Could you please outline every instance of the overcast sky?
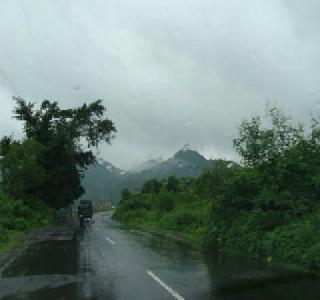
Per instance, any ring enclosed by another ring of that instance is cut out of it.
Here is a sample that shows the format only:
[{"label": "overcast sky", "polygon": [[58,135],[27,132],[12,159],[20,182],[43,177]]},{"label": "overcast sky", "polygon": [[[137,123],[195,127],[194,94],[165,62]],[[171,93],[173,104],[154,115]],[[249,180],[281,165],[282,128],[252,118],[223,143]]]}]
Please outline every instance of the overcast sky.
[{"label": "overcast sky", "polygon": [[299,121],[308,122],[311,113],[318,109],[320,98],[320,1],[280,0],[269,1],[167,0],[0,0],[0,135],[13,133],[17,138],[21,136],[21,127],[11,118],[13,105],[12,96],[19,95],[30,101],[40,102],[45,98],[56,100],[64,107],[81,105],[85,101],[103,99],[108,111],[108,115],[116,124],[118,133],[111,146],[100,147],[100,156],[121,168],[128,169],[147,159],[170,156],[187,143],[209,157],[235,158],[232,141],[242,120],[264,112],[267,102],[276,103]]}]

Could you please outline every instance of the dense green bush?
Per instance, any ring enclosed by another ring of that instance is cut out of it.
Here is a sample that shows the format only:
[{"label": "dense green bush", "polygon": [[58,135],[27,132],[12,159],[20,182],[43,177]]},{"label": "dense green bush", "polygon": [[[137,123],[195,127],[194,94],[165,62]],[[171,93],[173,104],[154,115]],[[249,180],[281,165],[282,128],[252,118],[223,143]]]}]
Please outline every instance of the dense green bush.
[{"label": "dense green bush", "polygon": [[7,241],[8,237],[8,233],[7,229],[5,229],[1,224],[0,226],[0,244]]},{"label": "dense green bush", "polygon": [[6,240],[8,230],[12,230],[21,231],[31,228],[35,227],[44,226],[55,220],[56,214],[53,210],[48,208],[45,204],[38,202],[33,202],[35,201],[25,203],[21,200],[16,200],[9,196],[4,194],[0,194],[0,234],[3,238],[0,237],[0,242]]},{"label": "dense green bush", "polygon": [[320,230],[320,213],[314,213],[300,220],[298,220],[287,225],[281,226],[274,230],[266,233],[262,241],[261,248],[262,252],[266,255],[274,256],[280,260],[287,262],[305,265],[306,267],[319,270],[320,268],[320,240],[319,236]]},{"label": "dense green bush", "polygon": [[311,269],[320,270],[320,214],[319,210],[320,190],[320,119],[313,119],[310,130],[306,130],[300,125],[294,125],[289,117],[285,116],[279,109],[270,109],[269,114],[270,120],[264,123],[259,116],[241,124],[238,137],[234,141],[235,148],[242,158],[241,165],[218,159],[211,170],[207,170],[198,178],[179,179],[172,177],[162,183],[153,180],[146,183],[140,193],[126,195],[117,209],[115,217],[125,222],[137,225],[147,225],[152,228],[190,234],[201,239],[207,247],[225,249],[273,258],[278,261],[302,265]]},{"label": "dense green bush", "polygon": [[173,210],[175,206],[175,196],[173,192],[162,189],[156,197],[154,197],[153,203],[153,207],[154,207],[159,210],[164,212],[168,212]]},{"label": "dense green bush", "polygon": [[197,217],[195,213],[194,212],[187,209],[179,209],[168,214],[164,214],[164,215],[160,221],[161,226],[166,229],[168,229],[182,231],[186,230],[193,225],[197,225]]}]

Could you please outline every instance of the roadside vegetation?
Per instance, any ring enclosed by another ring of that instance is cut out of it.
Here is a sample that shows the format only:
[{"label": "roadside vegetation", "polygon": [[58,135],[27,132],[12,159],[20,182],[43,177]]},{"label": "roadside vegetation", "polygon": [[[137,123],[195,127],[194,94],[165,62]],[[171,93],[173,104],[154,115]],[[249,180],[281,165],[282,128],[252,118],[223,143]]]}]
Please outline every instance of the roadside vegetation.
[{"label": "roadside vegetation", "polygon": [[113,210],[113,207],[111,202],[98,202],[94,207],[94,211],[95,213],[111,211]]},{"label": "roadside vegetation", "polygon": [[0,194],[0,254],[10,246],[14,246],[15,238],[20,235],[20,233],[43,227],[47,226],[59,220],[59,216],[55,210],[51,209],[44,204],[40,202],[33,202],[28,204],[21,200],[16,200],[9,196],[4,194]]},{"label": "roadside vegetation", "polygon": [[22,122],[25,135],[21,140],[16,140],[11,136],[4,136],[0,141],[0,252],[17,232],[23,232],[33,228],[45,226],[57,219],[57,209],[66,208],[85,192],[81,184],[81,178],[85,169],[96,162],[96,158],[90,148],[98,146],[100,142],[109,143],[116,130],[112,121],[104,117],[106,109],[99,100],[73,109],[60,109],[57,102],[43,101],[37,109],[34,103],[29,103],[21,98],[14,98],[16,105],[14,111],[14,118]]},{"label": "roadside vegetation", "polygon": [[305,128],[299,124],[295,124],[278,109],[271,109],[266,120],[256,117],[241,124],[238,136],[234,141],[234,146],[242,159],[240,164],[219,160],[212,169],[206,171],[198,178],[179,179],[171,177],[164,181],[151,180],[145,183],[141,191],[135,192],[124,190],[118,207],[114,214],[114,218],[132,226],[160,232],[167,232],[182,236],[198,243],[208,249],[219,249],[268,258],[268,260],[299,265],[307,269],[320,271],[320,132],[319,119],[313,117],[310,128]]}]

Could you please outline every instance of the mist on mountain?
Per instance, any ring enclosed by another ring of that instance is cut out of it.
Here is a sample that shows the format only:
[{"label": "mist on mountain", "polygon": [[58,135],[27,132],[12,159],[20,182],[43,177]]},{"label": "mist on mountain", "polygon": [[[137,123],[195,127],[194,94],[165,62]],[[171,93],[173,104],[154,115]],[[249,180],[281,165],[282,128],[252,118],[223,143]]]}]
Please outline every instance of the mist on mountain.
[{"label": "mist on mountain", "polygon": [[120,199],[121,192],[125,187],[133,191],[141,188],[144,182],[151,179],[164,179],[170,176],[175,176],[180,178],[185,177],[197,177],[201,175],[205,169],[210,169],[214,167],[216,160],[207,159],[198,152],[187,147],[184,147],[166,160],[159,159],[149,160],[141,164],[132,170],[128,171],[122,170],[105,161],[100,160],[93,166],[91,166],[85,171],[82,183],[86,191],[86,192],[82,197],[82,199],[89,199],[95,202],[109,201],[116,205]]}]

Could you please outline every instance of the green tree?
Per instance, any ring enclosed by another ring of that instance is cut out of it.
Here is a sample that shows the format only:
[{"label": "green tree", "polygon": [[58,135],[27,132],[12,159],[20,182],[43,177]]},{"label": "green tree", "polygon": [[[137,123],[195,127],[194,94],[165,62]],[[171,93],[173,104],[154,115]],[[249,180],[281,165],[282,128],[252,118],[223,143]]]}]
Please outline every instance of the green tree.
[{"label": "green tree", "polygon": [[172,192],[177,193],[179,190],[179,180],[175,177],[177,176],[172,176],[168,177],[166,186],[167,190]]},{"label": "green tree", "polygon": [[[254,203],[253,208],[268,211],[278,211],[289,212],[293,216],[299,216],[306,212],[310,212],[316,207],[320,194],[320,186],[319,173],[320,165],[319,120],[313,119],[311,132],[308,136],[301,125],[292,125],[291,119],[283,114],[279,109],[272,109],[269,113],[271,127],[263,127],[260,117],[253,118],[250,122],[246,121],[241,124],[239,137],[234,142],[235,148],[242,157],[245,167],[253,169],[246,174],[254,173],[256,182],[255,195],[250,192],[248,193],[254,196]],[[233,197],[237,198],[240,197],[236,195]],[[229,192],[233,190],[232,187]]]},{"label": "green tree", "polygon": [[[50,206],[57,208],[65,206],[69,204],[83,194],[84,190],[81,184],[81,177],[85,168],[96,161],[94,154],[90,148],[96,147],[102,142],[110,143],[110,141],[114,136],[116,129],[112,121],[104,117],[106,109],[100,100],[71,109],[61,109],[57,102],[43,101],[37,110],[33,103],[27,103],[23,98],[13,98],[16,102],[16,106],[14,110],[14,117],[23,122],[26,139],[21,145],[24,154],[22,156],[27,159],[28,155],[32,156],[41,169],[39,176],[40,178],[35,185],[29,183],[29,188],[20,188],[28,193],[28,198],[35,198],[44,201]],[[7,183],[14,181],[14,176],[20,175],[19,170],[14,167],[15,160],[13,158],[18,150],[13,148],[19,148],[16,143],[4,138],[2,141],[2,152],[3,160],[7,162],[5,167],[7,171],[6,178]],[[32,154],[30,148],[32,146],[27,147],[28,143],[39,146],[37,150]],[[6,187],[11,194],[15,194],[15,190],[10,183]]]},{"label": "green tree", "polygon": [[152,179],[147,181],[146,181],[143,186],[141,192],[146,194],[149,193],[151,194],[154,193],[156,194],[159,193],[162,186],[162,183],[154,179]]},{"label": "green tree", "polygon": [[11,138],[6,137],[2,140],[0,153],[4,153],[2,161],[2,176],[4,192],[10,193],[14,198],[29,200],[40,198],[41,194],[40,192],[44,182],[46,174],[44,169],[41,165],[39,159],[44,149],[42,145],[32,139],[28,139],[21,142],[12,140]]},{"label": "green tree", "polygon": [[121,200],[119,201],[125,201],[131,198],[132,194],[130,190],[127,188],[126,188],[122,190],[121,193]]},{"label": "green tree", "polygon": [[239,129],[239,137],[234,140],[234,146],[236,150],[241,156],[245,165],[252,167],[258,167],[265,163],[272,163],[279,157],[284,154],[295,145],[296,145],[304,138],[304,131],[302,125],[294,126],[290,123],[290,118],[282,113],[280,109],[274,108],[269,110],[268,116],[270,117],[271,127],[263,128],[261,119],[259,116],[254,118],[250,121],[243,121]]}]

